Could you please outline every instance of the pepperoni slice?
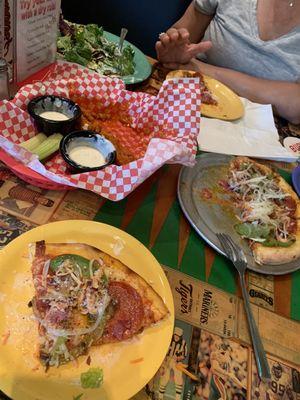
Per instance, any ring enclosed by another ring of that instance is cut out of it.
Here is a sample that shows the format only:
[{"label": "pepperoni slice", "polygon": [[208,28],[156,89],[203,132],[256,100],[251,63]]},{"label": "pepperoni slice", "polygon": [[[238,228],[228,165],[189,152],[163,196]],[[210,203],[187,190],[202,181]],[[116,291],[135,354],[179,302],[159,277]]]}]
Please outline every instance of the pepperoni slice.
[{"label": "pepperoni slice", "polygon": [[106,326],[102,341],[103,342],[121,341],[130,338],[141,330],[143,326],[144,314],[144,309],[142,299],[138,292],[133,287],[126,283],[113,281],[109,285],[108,291],[112,299],[116,305],[115,311],[113,317],[108,322]]}]

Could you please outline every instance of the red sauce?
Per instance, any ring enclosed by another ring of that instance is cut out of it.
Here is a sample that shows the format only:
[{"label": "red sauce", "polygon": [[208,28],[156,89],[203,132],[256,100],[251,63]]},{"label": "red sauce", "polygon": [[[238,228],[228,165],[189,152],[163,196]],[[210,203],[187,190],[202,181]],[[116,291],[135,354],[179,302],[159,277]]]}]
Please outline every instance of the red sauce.
[{"label": "red sauce", "polygon": [[64,310],[60,310],[53,308],[51,308],[47,313],[46,318],[50,323],[58,326],[59,327],[61,323],[67,321],[70,313],[69,310],[65,309]]},{"label": "red sauce", "polygon": [[230,187],[227,181],[225,180],[220,180],[219,179],[218,184],[222,189],[229,190],[230,188]]},{"label": "red sauce", "polygon": [[291,221],[287,229],[288,229],[288,232],[292,234],[293,232],[295,235],[297,228],[297,223],[295,219],[293,220],[291,220]]},{"label": "red sauce", "polygon": [[211,199],[213,196],[212,191],[206,188],[205,188],[201,190],[201,197],[205,199]]},{"label": "red sauce", "polygon": [[[295,215],[295,212],[297,207],[296,202],[291,196],[288,196],[281,200],[280,201],[279,205],[283,208],[287,211],[288,211],[288,214],[291,219],[287,229],[289,233],[295,233],[297,229],[297,223]],[[275,203],[278,204],[278,202]]]},{"label": "red sauce", "polygon": [[216,100],[212,97],[212,94],[208,91],[202,91],[201,96],[201,100],[203,104],[212,105],[216,105],[218,104]]},{"label": "red sauce", "polygon": [[296,203],[294,199],[290,196],[283,198],[284,207],[288,209],[289,209],[291,217],[293,215],[294,215],[296,208]]},{"label": "red sauce", "polygon": [[144,318],[144,312],[142,298],[136,290],[125,282],[110,282],[108,291],[112,299],[116,304],[116,308],[112,318],[107,323],[103,337],[103,342],[120,341],[130,338],[141,330]]},{"label": "red sauce", "polygon": [[38,299],[40,298],[35,298],[35,300],[33,302],[33,307],[35,314],[37,314],[44,317],[45,313],[49,310],[49,302],[48,300]]}]

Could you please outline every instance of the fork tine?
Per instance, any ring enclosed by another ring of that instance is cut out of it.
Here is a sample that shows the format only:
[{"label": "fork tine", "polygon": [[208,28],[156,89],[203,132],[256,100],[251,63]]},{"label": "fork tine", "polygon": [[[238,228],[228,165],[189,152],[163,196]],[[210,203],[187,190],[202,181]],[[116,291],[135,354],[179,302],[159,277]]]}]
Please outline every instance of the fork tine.
[{"label": "fork tine", "polygon": [[226,254],[226,244],[222,234],[221,233],[217,233],[216,235],[218,238],[222,247]]},{"label": "fork tine", "polygon": [[218,238],[223,249],[226,254],[228,253],[227,244],[227,243],[224,238],[222,233],[217,233],[216,235]]},{"label": "fork tine", "polygon": [[230,236],[226,234],[224,234],[224,235],[229,243],[235,254],[236,254],[240,251],[239,250],[236,244],[235,244]]},{"label": "fork tine", "polygon": [[233,248],[236,255],[236,258],[244,261],[247,262],[247,260],[245,256],[244,252],[241,247],[236,244],[229,235],[225,234],[227,238],[230,243],[232,248]]},{"label": "fork tine", "polygon": [[217,233],[217,236],[221,244],[226,255],[232,260],[236,259],[235,258],[235,254],[230,242],[228,239],[227,235],[222,233]]}]

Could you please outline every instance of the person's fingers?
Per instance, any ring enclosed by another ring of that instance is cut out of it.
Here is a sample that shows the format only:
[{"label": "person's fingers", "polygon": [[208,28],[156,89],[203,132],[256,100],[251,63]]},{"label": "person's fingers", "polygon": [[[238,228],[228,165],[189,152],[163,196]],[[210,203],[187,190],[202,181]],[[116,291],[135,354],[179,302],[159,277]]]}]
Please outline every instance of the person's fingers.
[{"label": "person's fingers", "polygon": [[184,28],[180,28],[179,30],[178,28],[179,40],[183,42],[187,42],[189,39],[190,35],[187,29]]},{"label": "person's fingers", "polygon": [[178,41],[179,37],[179,33],[177,29],[173,29],[169,34],[169,30],[168,33],[168,35],[170,39],[170,42],[174,42]]},{"label": "person's fingers", "polygon": [[168,45],[177,43],[177,42],[181,44],[183,43],[187,43],[189,40],[189,33],[187,29],[183,28],[178,29],[174,28],[170,28],[167,32],[163,33],[162,32],[159,36],[160,41],[165,45],[168,46]]},{"label": "person's fingers", "polygon": [[198,53],[202,53],[207,51],[208,50],[212,47],[212,43],[209,41],[205,41],[195,44],[191,44],[188,51],[191,56],[192,57],[196,56]]},{"label": "person's fingers", "polygon": [[166,32],[166,34],[170,36],[172,34],[178,31],[176,28],[169,28]]},{"label": "person's fingers", "polygon": [[165,48],[161,42],[162,41],[157,41],[155,45],[155,47],[157,55],[158,60],[160,60],[160,57],[163,55]]},{"label": "person's fingers", "polygon": [[204,42],[200,42],[199,45],[201,45],[202,50],[200,51],[204,52],[210,49],[211,47],[212,49],[212,42],[210,41],[202,41]]},{"label": "person's fingers", "polygon": [[157,41],[155,45],[156,51],[160,52],[158,53],[163,53],[167,50],[163,43],[161,41]]},{"label": "person's fingers", "polygon": [[159,41],[158,40],[155,44],[155,48],[157,53],[161,52],[162,48],[162,43]]},{"label": "person's fingers", "polygon": [[160,39],[161,43],[165,46],[168,46],[170,42],[170,38],[168,34],[166,33],[162,35],[161,34]]}]

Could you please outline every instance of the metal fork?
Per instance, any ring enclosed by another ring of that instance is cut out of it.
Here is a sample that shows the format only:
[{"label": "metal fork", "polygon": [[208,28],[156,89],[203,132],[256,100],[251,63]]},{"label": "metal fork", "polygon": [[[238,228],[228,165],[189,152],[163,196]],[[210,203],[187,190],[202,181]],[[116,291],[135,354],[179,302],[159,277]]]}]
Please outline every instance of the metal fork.
[{"label": "metal fork", "polygon": [[118,46],[119,52],[122,53],[123,46],[125,38],[128,32],[129,31],[125,28],[122,28],[121,30]]},{"label": "metal fork", "polygon": [[252,312],[248,293],[246,288],[245,277],[245,272],[247,268],[247,260],[243,251],[240,247],[235,244],[230,236],[226,234],[222,233],[217,233],[217,236],[222,246],[224,251],[227,256],[232,262],[236,268],[239,274],[242,290],[244,300],[244,304],[249,326],[256,361],[258,374],[261,379],[266,381],[270,379],[271,377],[269,366],[260,336]]}]

